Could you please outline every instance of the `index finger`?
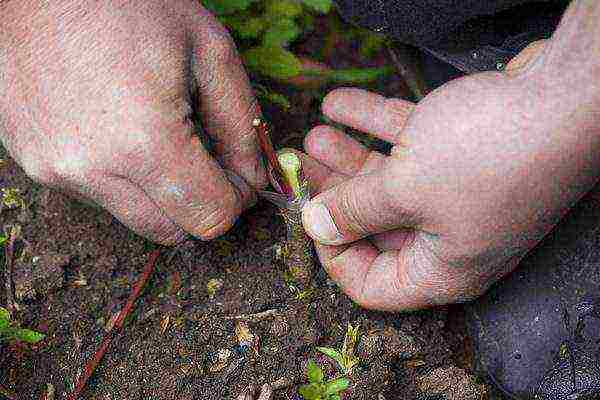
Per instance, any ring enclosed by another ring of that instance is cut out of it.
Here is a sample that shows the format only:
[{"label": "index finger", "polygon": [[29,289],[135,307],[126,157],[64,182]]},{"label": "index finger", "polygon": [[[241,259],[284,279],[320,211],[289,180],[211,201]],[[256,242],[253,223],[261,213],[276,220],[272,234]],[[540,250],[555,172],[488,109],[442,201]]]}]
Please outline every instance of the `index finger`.
[{"label": "index finger", "polygon": [[215,141],[215,150],[218,161],[226,168],[235,172],[255,188],[263,188],[267,183],[266,174],[260,158],[259,148],[252,122],[260,113],[258,104],[253,94],[248,78],[231,37],[228,33],[208,11],[197,5],[198,11],[191,34],[193,40],[192,47],[192,73],[196,82],[199,98],[198,106],[202,115],[204,127]]}]

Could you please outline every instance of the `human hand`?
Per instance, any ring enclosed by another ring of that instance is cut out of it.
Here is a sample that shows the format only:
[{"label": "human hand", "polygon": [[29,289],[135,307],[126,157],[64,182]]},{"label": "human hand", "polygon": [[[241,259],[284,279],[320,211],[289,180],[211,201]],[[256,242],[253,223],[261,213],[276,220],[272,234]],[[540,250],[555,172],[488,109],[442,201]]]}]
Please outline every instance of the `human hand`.
[{"label": "human hand", "polygon": [[[164,245],[179,242],[189,233],[203,239],[210,239],[225,232],[241,212],[255,201],[254,189],[266,184],[251,123],[260,112],[231,38],[210,13],[192,0],[160,1],[156,0],[104,2],[81,0],[54,2],[27,0],[1,2],[0,62],[0,139],[11,155],[35,181],[96,202],[138,233]],[[200,112],[205,131],[216,142],[214,159],[195,134],[192,118],[195,112]]]},{"label": "human hand", "polygon": [[416,106],[398,99],[389,99],[357,89],[340,89],[329,94],[323,103],[323,112],[333,120],[379,137],[394,144],[390,157],[369,150],[334,128],[322,126],[311,131],[305,142],[305,149],[316,161],[305,158],[306,170],[320,192],[303,211],[304,226],[314,239],[321,262],[331,276],[351,298],[364,307],[396,311],[469,300],[481,294],[495,281],[515,268],[520,260],[552,227],[566,210],[596,182],[599,162],[597,128],[574,92],[553,85],[544,72],[543,54],[538,57],[528,54],[533,60],[527,64],[520,56],[518,70],[512,64],[506,73],[493,72],[469,76],[449,83],[429,95]]}]

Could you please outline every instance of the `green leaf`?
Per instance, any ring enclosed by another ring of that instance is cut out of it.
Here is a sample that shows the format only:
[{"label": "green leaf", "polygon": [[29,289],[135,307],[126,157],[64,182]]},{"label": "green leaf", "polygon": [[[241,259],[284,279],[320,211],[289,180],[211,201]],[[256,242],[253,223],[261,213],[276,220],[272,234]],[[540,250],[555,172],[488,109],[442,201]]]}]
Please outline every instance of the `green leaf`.
[{"label": "green leaf", "polygon": [[0,246],[2,246],[8,239],[8,237],[4,235],[0,234]]},{"label": "green leaf", "polygon": [[234,15],[232,16],[223,16],[219,18],[220,22],[243,39],[257,39],[267,26],[267,21],[260,17],[249,17],[245,15]]},{"label": "green leaf", "polygon": [[303,0],[304,4],[318,12],[326,14],[331,10],[332,5],[332,1],[330,0]]},{"label": "green leaf", "polygon": [[287,45],[298,37],[301,32],[301,30],[293,19],[287,18],[283,18],[279,20],[265,32],[263,39],[264,46],[280,46],[282,47]]},{"label": "green leaf", "polygon": [[264,85],[253,84],[255,94],[257,97],[263,99],[272,103],[284,109],[284,110],[288,110],[291,106],[291,105],[287,97],[279,93],[274,92],[268,89]]},{"label": "green leaf", "polygon": [[300,60],[292,53],[278,46],[262,46],[252,48],[243,53],[243,57],[248,67],[272,78],[283,80],[299,75],[302,69]]},{"label": "green leaf", "polygon": [[331,395],[329,396],[329,400],[341,400],[341,399],[340,395],[334,394],[336,395]]},{"label": "green leaf", "polygon": [[202,0],[202,4],[216,15],[223,15],[232,14],[238,11],[244,10],[250,6],[255,0]]},{"label": "green leaf", "polygon": [[339,352],[336,350],[332,348],[322,347],[318,347],[315,349],[320,352],[337,361],[340,366],[343,366],[344,361],[343,359],[343,355]]},{"label": "green leaf", "polygon": [[326,394],[329,395],[337,394],[343,391],[348,388],[349,384],[349,380],[346,378],[339,378],[334,380],[333,380],[326,383]]},{"label": "green leaf", "polygon": [[42,334],[29,329],[17,329],[14,334],[14,337],[17,339],[27,343],[34,344],[40,342],[43,338],[44,340],[45,335]]},{"label": "green leaf", "polygon": [[363,37],[360,43],[359,53],[362,57],[367,59],[372,57],[376,55],[384,46],[387,40],[385,36],[378,35],[370,33],[366,33]]},{"label": "green leaf", "polygon": [[309,360],[307,367],[307,374],[309,382],[314,383],[319,383],[323,382],[324,376],[323,370],[312,360]]},{"label": "green leaf", "polygon": [[267,2],[265,10],[265,14],[274,21],[282,17],[286,18],[293,18],[302,14],[302,8],[301,4],[296,1],[292,0],[271,0]]},{"label": "green leaf", "polygon": [[298,391],[304,400],[323,400],[321,394],[321,389],[318,384],[307,384],[309,385],[304,385],[300,387]]},{"label": "green leaf", "polygon": [[10,313],[4,308],[0,307],[0,330],[4,330],[5,329],[9,326],[10,322]]},{"label": "green leaf", "polygon": [[375,68],[353,69],[333,70],[328,76],[331,81],[338,83],[368,83],[390,74],[393,72],[393,68],[384,67],[382,68]]}]

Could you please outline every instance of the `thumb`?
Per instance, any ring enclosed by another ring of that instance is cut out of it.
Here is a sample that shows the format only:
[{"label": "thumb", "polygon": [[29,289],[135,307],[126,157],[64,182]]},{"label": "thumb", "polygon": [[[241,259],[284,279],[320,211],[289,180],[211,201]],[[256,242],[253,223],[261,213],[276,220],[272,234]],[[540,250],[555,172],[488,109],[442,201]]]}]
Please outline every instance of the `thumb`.
[{"label": "thumb", "polygon": [[418,216],[422,214],[414,207],[405,206],[417,204],[417,199],[412,198],[411,190],[402,182],[403,191],[398,190],[398,180],[383,169],[366,175],[362,175],[348,180],[322,193],[310,201],[303,209],[303,224],[308,234],[319,243],[329,245],[336,245],[350,243],[371,235],[384,232],[401,227],[416,227],[420,222]]}]

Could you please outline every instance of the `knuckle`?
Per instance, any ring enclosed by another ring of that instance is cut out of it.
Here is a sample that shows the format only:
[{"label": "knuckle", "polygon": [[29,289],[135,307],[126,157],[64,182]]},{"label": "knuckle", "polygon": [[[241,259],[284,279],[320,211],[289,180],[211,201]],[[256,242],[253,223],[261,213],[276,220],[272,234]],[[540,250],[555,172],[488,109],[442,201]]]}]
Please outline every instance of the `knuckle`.
[{"label": "knuckle", "polygon": [[361,209],[360,203],[354,190],[350,189],[349,190],[345,190],[341,193],[340,202],[340,206],[344,220],[348,228],[351,232],[360,235],[366,234],[370,232],[370,224],[364,219],[364,213]]}]

